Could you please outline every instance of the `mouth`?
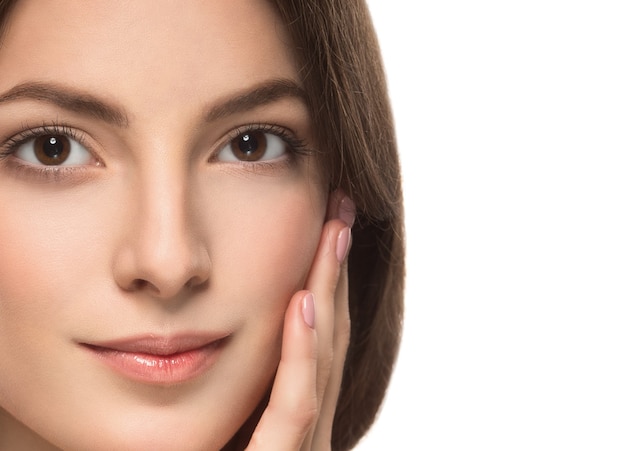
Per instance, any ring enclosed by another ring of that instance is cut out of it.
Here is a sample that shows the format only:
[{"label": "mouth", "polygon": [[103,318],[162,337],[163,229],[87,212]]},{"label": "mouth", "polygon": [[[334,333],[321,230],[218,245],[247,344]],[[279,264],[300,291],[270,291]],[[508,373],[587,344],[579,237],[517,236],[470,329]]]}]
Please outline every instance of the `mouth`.
[{"label": "mouth", "polygon": [[103,342],[89,343],[79,343],[83,348],[118,374],[135,381],[157,385],[171,385],[180,384],[196,378],[210,369],[217,359],[223,346],[227,339],[227,335],[219,336],[209,336],[201,334],[171,337],[163,337],[151,335]]}]

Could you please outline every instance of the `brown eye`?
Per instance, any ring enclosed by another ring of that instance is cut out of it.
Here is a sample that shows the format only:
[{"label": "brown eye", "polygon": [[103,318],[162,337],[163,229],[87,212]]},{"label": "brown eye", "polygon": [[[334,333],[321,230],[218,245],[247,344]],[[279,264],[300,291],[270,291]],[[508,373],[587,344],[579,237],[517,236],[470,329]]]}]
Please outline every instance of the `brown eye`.
[{"label": "brown eye", "polygon": [[265,133],[258,131],[250,131],[252,132],[247,132],[240,135],[233,140],[230,145],[234,156],[239,160],[244,161],[258,161],[264,156],[267,149],[267,142]]},{"label": "brown eye", "polygon": [[17,158],[37,166],[74,166],[94,164],[94,157],[78,140],[62,133],[45,133],[26,140],[18,146],[14,154]]},{"label": "brown eye", "polygon": [[67,137],[60,135],[44,135],[35,139],[34,143],[33,143],[35,156],[39,162],[45,165],[59,165],[65,162],[70,155],[71,144]]},{"label": "brown eye", "polygon": [[280,137],[273,133],[259,129],[242,132],[233,139],[228,142],[217,154],[217,160],[227,162],[250,162],[250,163],[271,161],[285,158],[289,152],[289,148],[286,142]]}]

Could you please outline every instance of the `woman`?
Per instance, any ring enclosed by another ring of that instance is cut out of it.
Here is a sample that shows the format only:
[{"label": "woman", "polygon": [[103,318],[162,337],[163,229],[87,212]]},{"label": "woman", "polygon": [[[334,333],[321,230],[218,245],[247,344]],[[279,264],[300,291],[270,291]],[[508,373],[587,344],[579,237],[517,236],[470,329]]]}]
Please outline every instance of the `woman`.
[{"label": "woman", "polygon": [[397,155],[379,55],[365,4],[354,2],[189,1],[181,7],[172,2],[102,2],[17,0],[0,2],[0,211],[0,360],[0,449],[244,449],[351,449],[370,426],[382,400],[397,351],[402,310],[403,250],[402,210]]}]

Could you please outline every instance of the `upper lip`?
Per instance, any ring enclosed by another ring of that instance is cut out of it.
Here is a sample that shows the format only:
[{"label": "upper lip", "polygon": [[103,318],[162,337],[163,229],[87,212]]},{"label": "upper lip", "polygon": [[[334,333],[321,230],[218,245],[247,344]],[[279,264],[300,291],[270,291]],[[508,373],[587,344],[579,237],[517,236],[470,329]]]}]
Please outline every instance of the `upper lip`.
[{"label": "upper lip", "polygon": [[225,338],[229,334],[190,333],[171,336],[149,334],[103,341],[87,342],[80,343],[86,346],[93,348],[105,349],[122,352],[136,353],[165,356],[189,351],[201,348],[215,343]]}]

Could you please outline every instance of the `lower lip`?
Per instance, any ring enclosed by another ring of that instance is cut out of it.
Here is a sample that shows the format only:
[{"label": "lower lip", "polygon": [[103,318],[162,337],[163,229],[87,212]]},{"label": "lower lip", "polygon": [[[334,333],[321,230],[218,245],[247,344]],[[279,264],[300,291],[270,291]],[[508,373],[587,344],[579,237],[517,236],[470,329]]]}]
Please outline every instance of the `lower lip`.
[{"label": "lower lip", "polygon": [[130,379],[140,382],[161,385],[170,385],[183,383],[192,380],[209,369],[217,359],[223,340],[219,340],[203,347],[169,355],[158,355],[123,351],[101,347],[85,346],[89,351],[93,353],[106,364],[117,372]]}]

